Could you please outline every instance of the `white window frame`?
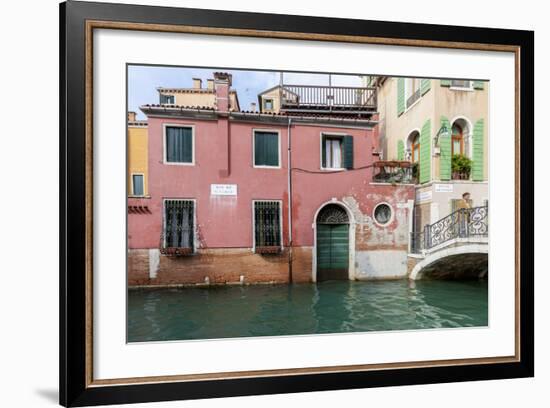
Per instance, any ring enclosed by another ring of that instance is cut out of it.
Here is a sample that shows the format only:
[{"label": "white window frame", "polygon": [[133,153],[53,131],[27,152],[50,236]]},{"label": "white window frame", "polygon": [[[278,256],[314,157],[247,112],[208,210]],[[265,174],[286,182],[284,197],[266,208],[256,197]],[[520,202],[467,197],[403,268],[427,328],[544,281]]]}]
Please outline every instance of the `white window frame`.
[{"label": "white window frame", "polygon": [[[181,124],[167,123],[163,123],[163,129],[162,134],[163,142],[163,164],[167,165],[184,166],[195,166],[195,153],[196,149],[195,138],[195,124]],[[191,128],[192,132],[192,162],[168,162],[167,159],[166,136],[166,131],[167,127]]]},{"label": "white window frame", "polygon": [[[263,103],[262,109],[265,111],[273,111],[274,109],[274,98],[272,97],[262,97],[262,105]],[[271,101],[271,108],[267,108],[266,105],[267,101]]]},{"label": "white window frame", "polygon": [[197,206],[196,199],[190,198],[163,198],[162,203],[162,231],[163,243],[162,241],[163,248],[166,248],[166,234],[165,236],[166,228],[166,221],[165,216],[166,212],[165,210],[166,205],[166,201],[189,201],[193,203],[193,245],[192,252],[196,254],[198,246],[197,216],[197,210],[196,212]]},{"label": "white window frame", "polygon": [[344,165],[345,156],[343,151],[344,139],[345,136],[350,135],[346,133],[324,132],[320,132],[320,150],[319,148],[320,169],[323,171],[344,171],[348,170],[344,167],[335,168],[329,167],[324,167],[322,158],[323,154],[323,150],[325,147],[323,140],[324,137],[336,137],[341,139],[342,159],[342,165]]},{"label": "white window frame", "polygon": [[[381,202],[380,202],[373,208],[372,213],[372,218],[375,223],[379,226],[382,227],[386,227],[390,225],[393,221],[395,216],[395,211],[391,204],[387,202],[383,201]],[[387,205],[390,209],[390,216],[389,220],[385,223],[383,224],[378,221],[375,216],[376,210],[380,205]]]},{"label": "white window frame", "polygon": [[255,228],[256,224],[255,219],[255,202],[277,202],[279,206],[280,214],[280,247],[282,251],[284,249],[283,234],[283,201],[278,199],[253,199],[252,202],[252,209],[251,207],[252,215],[252,252],[256,253],[256,239]]},{"label": "white window frame", "polygon": [[165,104],[171,105],[175,104],[176,99],[175,95],[169,94],[160,94],[166,97],[169,97],[173,99],[174,100],[170,103],[166,102]]},{"label": "white window frame", "polygon": [[[268,169],[281,169],[282,167],[281,141],[281,132],[279,129],[257,128],[252,128],[252,164],[253,168]],[[260,165],[256,165],[255,160],[255,136],[256,132],[276,133],[278,138],[278,166]]]},{"label": "white window frame", "polygon": [[[134,197],[142,197],[146,196],[145,191],[145,174],[143,173],[132,173],[130,174],[131,178],[131,196]],[[135,176],[142,176],[142,184],[143,195],[139,195],[135,194],[134,177]]]},{"label": "white window frame", "polygon": [[449,88],[450,90],[459,91],[474,91],[473,85],[473,81],[469,80],[469,86],[467,87],[452,86],[453,79],[452,81],[452,79],[450,80],[451,84]]}]

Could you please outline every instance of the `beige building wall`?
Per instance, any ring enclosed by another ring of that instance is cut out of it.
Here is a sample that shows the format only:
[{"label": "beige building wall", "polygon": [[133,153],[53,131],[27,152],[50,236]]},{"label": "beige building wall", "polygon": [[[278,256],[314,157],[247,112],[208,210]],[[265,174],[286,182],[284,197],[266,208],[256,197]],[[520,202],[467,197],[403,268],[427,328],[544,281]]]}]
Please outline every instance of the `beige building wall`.
[{"label": "beige building wall", "polygon": [[[472,143],[473,127],[479,119],[484,119],[484,146],[483,150],[484,154],[484,180],[488,180],[489,166],[488,168],[489,146],[489,93],[490,83],[485,81],[483,90],[466,90],[454,89],[450,87],[444,87],[440,85],[440,80],[432,80],[432,89],[434,92],[436,102],[435,107],[435,115],[439,127],[441,116],[445,116],[449,121],[451,125],[458,119],[464,119],[468,124],[469,148],[468,157],[472,158]],[[434,175],[439,179],[439,160],[436,167],[437,171]]]},{"label": "beige building wall", "polygon": [[[216,96],[214,90],[202,89],[190,89],[172,90],[166,89],[168,90],[160,90],[160,94],[165,95],[173,95],[175,100],[175,104],[180,106],[201,107],[216,108]],[[231,110],[239,110],[236,91],[231,91],[229,95],[230,107]]]},{"label": "beige building wall", "polygon": [[[426,120],[431,119],[431,181],[417,186],[415,201],[415,210],[420,226],[437,221],[451,212],[451,200],[461,198],[463,193],[470,192],[474,206],[483,206],[489,199],[488,193],[489,151],[489,83],[485,81],[483,90],[464,90],[441,86],[441,81],[436,79],[430,81],[430,90],[401,115],[397,116],[397,78],[389,77],[378,89],[379,134],[383,160],[397,160],[398,156],[397,148],[399,139],[403,141],[406,149],[408,146],[408,137],[415,130],[419,132]],[[439,155],[434,154],[434,139],[441,126],[441,116],[445,116],[451,124],[458,119],[462,119],[468,124],[469,148],[468,156],[472,158],[472,144],[473,127],[479,119],[484,119],[484,182],[478,182],[463,180],[440,181],[439,170]]]},{"label": "beige building wall", "polygon": [[441,116],[445,116],[452,124],[454,120],[462,118],[469,124],[468,132],[470,139],[468,157],[473,157],[471,152],[473,127],[478,119],[485,119],[484,128],[484,179],[488,180],[489,123],[488,118],[489,110],[489,83],[485,82],[483,90],[460,90],[441,86],[441,81],[436,79],[431,80],[430,90],[401,115],[397,116],[397,78],[389,77],[379,89],[380,135],[383,152],[383,158],[389,160],[396,160],[398,140],[402,140],[407,148],[407,138],[415,130],[419,131],[427,119],[431,120],[432,145],[431,172],[432,180],[439,180],[439,157],[433,154],[433,141],[441,126]]}]

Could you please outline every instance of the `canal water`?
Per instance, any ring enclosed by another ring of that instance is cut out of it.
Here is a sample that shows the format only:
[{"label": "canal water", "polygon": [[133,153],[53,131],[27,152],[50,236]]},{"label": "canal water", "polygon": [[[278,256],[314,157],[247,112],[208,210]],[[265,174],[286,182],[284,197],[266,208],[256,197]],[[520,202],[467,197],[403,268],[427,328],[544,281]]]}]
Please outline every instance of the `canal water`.
[{"label": "canal water", "polygon": [[484,326],[488,325],[488,286],[486,281],[461,281],[428,280],[415,282],[401,281],[365,282],[343,281],[324,282],[316,284],[226,286],[203,288],[162,289],[132,289],[128,291],[128,342],[134,342],[308,334],[421,329]]}]

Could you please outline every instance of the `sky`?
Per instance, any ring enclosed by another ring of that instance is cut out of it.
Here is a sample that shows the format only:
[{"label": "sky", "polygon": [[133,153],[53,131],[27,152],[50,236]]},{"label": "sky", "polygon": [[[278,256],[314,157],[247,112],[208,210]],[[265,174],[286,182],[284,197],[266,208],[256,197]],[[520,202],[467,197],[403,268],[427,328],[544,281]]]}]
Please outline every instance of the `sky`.
[{"label": "sky", "polygon": [[[138,119],[146,119],[145,115],[138,109],[140,105],[160,103],[156,87],[192,88],[192,78],[199,78],[203,80],[203,87],[206,87],[206,80],[213,77],[213,72],[219,71],[232,73],[233,79],[232,89],[237,90],[241,110],[249,110],[251,102],[257,102],[257,94],[280,83],[280,72],[234,70],[219,68],[191,68],[130,65],[128,69],[128,110],[136,112]],[[316,85],[329,85],[329,76],[325,74],[297,73],[283,73],[284,83],[291,84]],[[332,84],[338,86],[361,86],[361,78],[356,75],[332,75]]]}]

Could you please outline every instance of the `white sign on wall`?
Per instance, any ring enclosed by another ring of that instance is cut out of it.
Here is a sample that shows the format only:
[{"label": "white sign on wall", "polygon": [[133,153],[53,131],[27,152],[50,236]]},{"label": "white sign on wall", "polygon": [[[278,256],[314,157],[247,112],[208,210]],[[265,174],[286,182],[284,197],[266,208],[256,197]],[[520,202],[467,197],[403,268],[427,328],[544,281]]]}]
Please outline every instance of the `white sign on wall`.
[{"label": "white sign on wall", "polygon": [[453,184],[435,184],[435,192],[437,192],[448,193],[453,192]]},{"label": "white sign on wall", "polygon": [[417,202],[421,202],[430,201],[432,198],[432,190],[426,190],[428,191],[423,191],[417,192],[416,196],[416,200]]},{"label": "white sign on wall", "polygon": [[237,185],[235,184],[211,184],[211,195],[233,196],[237,196]]}]

